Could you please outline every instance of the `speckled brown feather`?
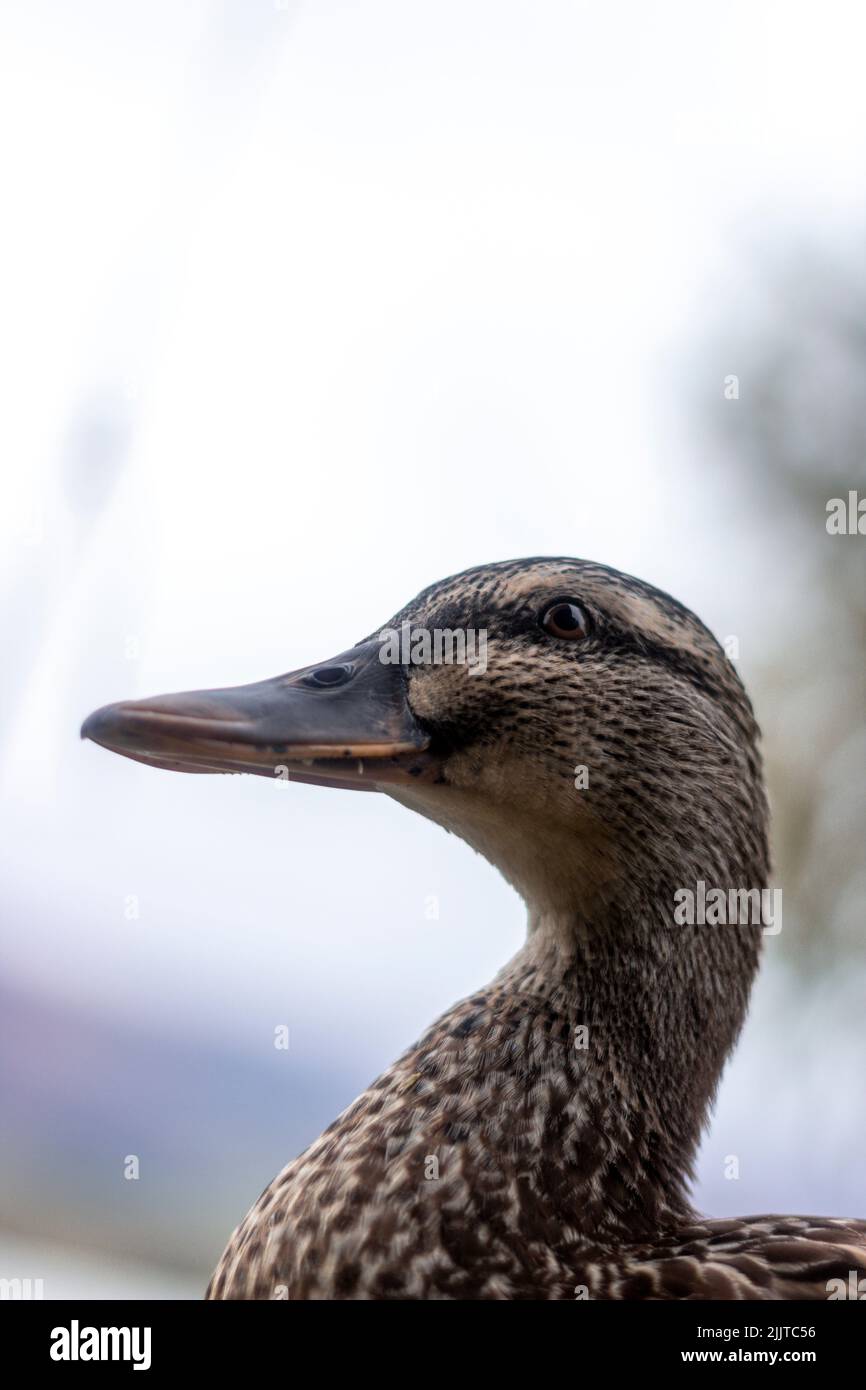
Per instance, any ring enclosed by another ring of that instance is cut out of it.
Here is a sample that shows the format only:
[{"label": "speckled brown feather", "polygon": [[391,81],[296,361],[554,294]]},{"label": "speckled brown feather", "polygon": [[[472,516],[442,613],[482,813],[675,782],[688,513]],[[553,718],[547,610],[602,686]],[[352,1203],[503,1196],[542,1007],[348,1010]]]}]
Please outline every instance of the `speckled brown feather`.
[{"label": "speckled brown feather", "polygon": [[[409,667],[408,702],[433,737],[444,768],[436,784],[389,791],[404,803],[460,835],[498,866],[528,902],[528,942],[489,987],[453,1007],[270,1185],[231,1238],[208,1289],[209,1298],[372,1299],[645,1299],[827,1298],[827,1280],[866,1274],[866,1222],[771,1216],[707,1222],[692,1212],[687,1195],[693,1159],[722,1068],[742,1025],[760,949],[760,926],[678,927],[673,924],[673,892],[699,880],[726,888],[762,888],[768,876],[767,817],[756,724],[739,679],[710,633],[685,607],[648,585],[597,564],[568,559],[533,559],[483,566],[430,587],[393,619],[433,628],[476,627],[488,632],[488,670],[482,675],[458,666]],[[537,624],[546,602],[575,597],[593,618],[591,635],[579,644],[551,642]],[[589,769],[589,787],[575,790],[576,766]]]}]

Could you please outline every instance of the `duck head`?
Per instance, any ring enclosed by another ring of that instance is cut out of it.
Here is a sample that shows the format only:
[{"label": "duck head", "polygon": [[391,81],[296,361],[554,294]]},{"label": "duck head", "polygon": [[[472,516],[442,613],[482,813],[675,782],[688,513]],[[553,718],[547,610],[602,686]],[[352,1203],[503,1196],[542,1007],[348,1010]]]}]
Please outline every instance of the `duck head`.
[{"label": "duck head", "polygon": [[755,720],[740,680],[715,638],[689,610],[652,586],[596,563],[566,558],[536,558],[483,565],[432,585],[375,632],[329,661],[246,686],[192,692],[108,705],[88,717],[81,734],[116,752],[158,767],[191,772],[245,772],[354,789],[383,791],[462,837],[499,867],[529,903],[531,920],[564,917],[592,921],[611,905],[698,880],[761,888],[767,876],[767,817]]},{"label": "duck head", "polygon": [[[81,733],[112,750],[160,767],[202,772],[240,771],[384,792],[460,836],[495,864],[528,902],[528,940],[485,994],[518,993],[521,1008],[544,1008],[544,1018],[588,1023],[592,1045],[576,1067],[587,1144],[604,1134],[607,1179],[586,1179],[580,1203],[589,1230],[655,1230],[663,1214],[687,1212],[687,1176],[724,1062],[742,1025],[762,940],[759,923],[676,926],[675,897],[681,889],[762,890],[768,876],[767,813],[755,720],[740,680],[718,643],[694,614],[652,586],[598,564],[572,559],[535,558],[481,566],[432,585],[373,634],[332,660],[258,684],[112,705],[90,716]],[[540,1059],[515,1057],[514,1067],[538,1068]]]}]

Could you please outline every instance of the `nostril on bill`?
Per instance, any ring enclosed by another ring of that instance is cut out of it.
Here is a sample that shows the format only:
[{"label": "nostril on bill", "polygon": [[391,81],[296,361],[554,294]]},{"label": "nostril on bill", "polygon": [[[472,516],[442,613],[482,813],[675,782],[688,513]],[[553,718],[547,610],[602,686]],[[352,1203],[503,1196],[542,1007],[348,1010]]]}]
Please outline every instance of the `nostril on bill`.
[{"label": "nostril on bill", "polygon": [[333,688],[344,684],[352,677],[353,669],[351,665],[346,664],[321,667],[309,673],[305,678],[305,683],[315,688]]}]

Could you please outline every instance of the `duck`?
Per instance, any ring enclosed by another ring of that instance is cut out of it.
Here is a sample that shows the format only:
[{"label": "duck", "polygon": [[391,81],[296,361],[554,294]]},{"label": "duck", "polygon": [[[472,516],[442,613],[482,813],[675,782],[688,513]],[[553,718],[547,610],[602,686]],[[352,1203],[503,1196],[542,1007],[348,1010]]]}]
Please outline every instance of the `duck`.
[{"label": "duck", "polygon": [[[685,890],[762,893],[770,876],[769,821],[758,726],[739,674],[711,632],[687,607],[652,585],[600,563],[565,557],[532,557],[473,567],[427,587],[387,623],[336,657],[254,684],[113,703],[89,715],[80,732],[101,747],[158,768],[197,773],[242,773],[386,795],[464,840],[502,874],[527,905],[526,941],[489,984],[453,1006],[265,1189],[230,1238],[205,1294],[210,1300],[820,1300],[854,1286],[866,1296],[866,1221],[771,1214],[719,1220],[698,1214],[690,1198],[695,1158],[724,1067],[744,1023],[766,928],[748,912],[724,921],[681,922],[673,906]],[[470,634],[478,640],[445,648],[413,640],[416,634]]]}]

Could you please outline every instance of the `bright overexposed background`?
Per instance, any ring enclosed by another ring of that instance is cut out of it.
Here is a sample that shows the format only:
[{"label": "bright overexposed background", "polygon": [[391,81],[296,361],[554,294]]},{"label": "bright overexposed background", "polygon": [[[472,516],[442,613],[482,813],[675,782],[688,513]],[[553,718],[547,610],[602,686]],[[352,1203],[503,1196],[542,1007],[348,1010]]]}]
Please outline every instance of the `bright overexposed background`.
[{"label": "bright overexposed background", "polygon": [[[115,758],[76,737],[82,716],[113,699],[256,680],[331,655],[380,625],[424,584],[481,561],[543,553],[587,556],[641,575],[694,607],[720,637],[733,637],[767,737],[785,912],[701,1155],[696,1202],[717,1213],[795,1209],[864,1216],[863,655],[864,537],[826,535],[825,500],[864,483],[866,172],[865,16],[858,3],[577,3],[573,0],[208,1],[18,0],[0,9],[0,127],[3,131],[0,680],[0,1164],[0,1276],[44,1279],[46,1296],[199,1295],[229,1231],[273,1175],[450,1002],[484,982],[521,942],[522,904],[468,848],[384,799],[252,779],[179,777]],[[290,1027],[289,1052],[273,1048],[277,1025]],[[139,1157],[139,1180],[124,1178],[126,1156]]]}]

